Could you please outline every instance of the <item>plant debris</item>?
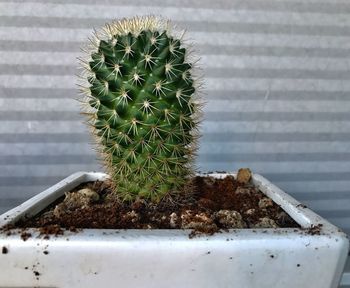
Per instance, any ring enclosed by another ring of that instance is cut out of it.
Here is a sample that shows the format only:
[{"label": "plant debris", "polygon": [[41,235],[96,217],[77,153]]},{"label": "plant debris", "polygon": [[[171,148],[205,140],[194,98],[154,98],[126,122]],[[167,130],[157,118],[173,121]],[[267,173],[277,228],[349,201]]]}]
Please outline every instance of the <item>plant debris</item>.
[{"label": "plant debris", "polygon": [[308,234],[313,235],[320,235],[323,225],[324,224],[320,224],[316,225],[310,225],[312,226],[306,229],[306,230]]},{"label": "plant debris", "polygon": [[8,252],[8,248],[4,246],[2,248],[2,254],[7,254]]},{"label": "plant debris", "polygon": [[29,233],[25,231],[23,231],[20,236],[23,241],[26,241],[32,236],[31,233]]}]

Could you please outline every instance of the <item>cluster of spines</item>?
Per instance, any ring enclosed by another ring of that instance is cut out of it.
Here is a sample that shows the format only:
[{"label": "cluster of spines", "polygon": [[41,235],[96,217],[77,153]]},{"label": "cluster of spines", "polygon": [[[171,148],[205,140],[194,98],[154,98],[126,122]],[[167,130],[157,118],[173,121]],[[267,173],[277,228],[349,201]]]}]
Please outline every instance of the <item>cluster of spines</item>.
[{"label": "cluster of spines", "polygon": [[139,196],[153,199],[159,199],[169,192],[175,191],[184,185],[186,179],[193,174],[193,157],[197,147],[196,143],[200,106],[195,97],[196,88],[193,78],[193,64],[186,61],[188,51],[182,47],[181,38],[171,37],[169,30],[169,23],[154,17],[137,17],[132,19],[125,19],[106,25],[100,33],[95,33],[92,43],[93,47],[87,50],[89,58],[82,61],[85,72],[82,77],[89,82],[82,91],[87,96],[85,112],[89,117],[89,123],[97,139],[98,147],[108,171],[114,181],[117,194],[126,199],[133,199]]}]

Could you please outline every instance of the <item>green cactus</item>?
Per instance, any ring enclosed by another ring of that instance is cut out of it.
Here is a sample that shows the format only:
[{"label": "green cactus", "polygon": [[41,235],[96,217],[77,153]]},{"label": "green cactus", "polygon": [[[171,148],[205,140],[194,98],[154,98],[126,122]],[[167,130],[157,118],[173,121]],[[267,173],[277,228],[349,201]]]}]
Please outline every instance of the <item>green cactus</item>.
[{"label": "green cactus", "polygon": [[107,25],[100,31],[95,33],[90,46],[85,50],[87,57],[82,62],[84,68],[83,79],[87,80],[84,92],[86,96],[83,102],[87,104],[85,112],[89,117],[88,123],[92,126],[104,164],[114,184],[116,195],[126,200],[133,200],[140,196],[157,202],[168,193],[181,190],[189,177],[193,175],[193,158],[197,145],[200,102],[196,97],[197,91],[193,75],[193,63],[187,61],[189,51],[183,46],[183,39],[172,34],[170,22],[151,16],[120,20]]}]

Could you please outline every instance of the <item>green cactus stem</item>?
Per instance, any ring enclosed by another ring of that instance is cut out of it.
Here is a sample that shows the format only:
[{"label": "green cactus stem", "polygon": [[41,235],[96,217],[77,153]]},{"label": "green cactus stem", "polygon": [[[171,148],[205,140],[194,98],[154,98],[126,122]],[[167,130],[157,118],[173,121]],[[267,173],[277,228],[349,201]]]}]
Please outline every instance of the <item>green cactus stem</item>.
[{"label": "green cactus stem", "polygon": [[100,31],[95,33],[90,45],[86,50],[87,57],[82,60],[84,70],[82,77],[86,84],[83,90],[85,94],[85,112],[89,117],[88,121],[96,137],[98,150],[114,184],[116,194],[126,200],[133,200],[139,197],[150,199],[154,201],[160,200],[166,194],[181,190],[189,177],[193,175],[193,158],[197,145],[200,103],[196,97],[197,91],[193,75],[193,63],[187,60],[189,51],[184,47],[182,38],[171,32],[171,25],[165,20],[151,16],[120,20],[107,25]]}]

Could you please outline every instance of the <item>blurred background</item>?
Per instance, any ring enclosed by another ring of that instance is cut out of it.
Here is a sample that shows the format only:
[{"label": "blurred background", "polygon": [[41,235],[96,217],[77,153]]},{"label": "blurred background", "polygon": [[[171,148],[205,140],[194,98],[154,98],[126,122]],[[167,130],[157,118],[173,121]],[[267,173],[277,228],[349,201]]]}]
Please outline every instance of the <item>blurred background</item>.
[{"label": "blurred background", "polygon": [[263,175],[326,218],[350,233],[350,61],[350,2],[336,0],[306,0],[301,2],[285,0],[204,0],[200,1],[188,0],[134,0],[67,1],[57,0],[5,1],[0,2],[0,213],[18,204],[74,172],[81,170],[101,170],[90,144],[90,138],[79,114],[75,76],[80,47],[92,30],[115,18],[152,14],[168,17],[188,32],[187,36],[194,42],[205,77],[205,119],[202,126],[203,135],[197,163],[200,171],[232,171],[242,167],[249,167],[255,172]]}]

